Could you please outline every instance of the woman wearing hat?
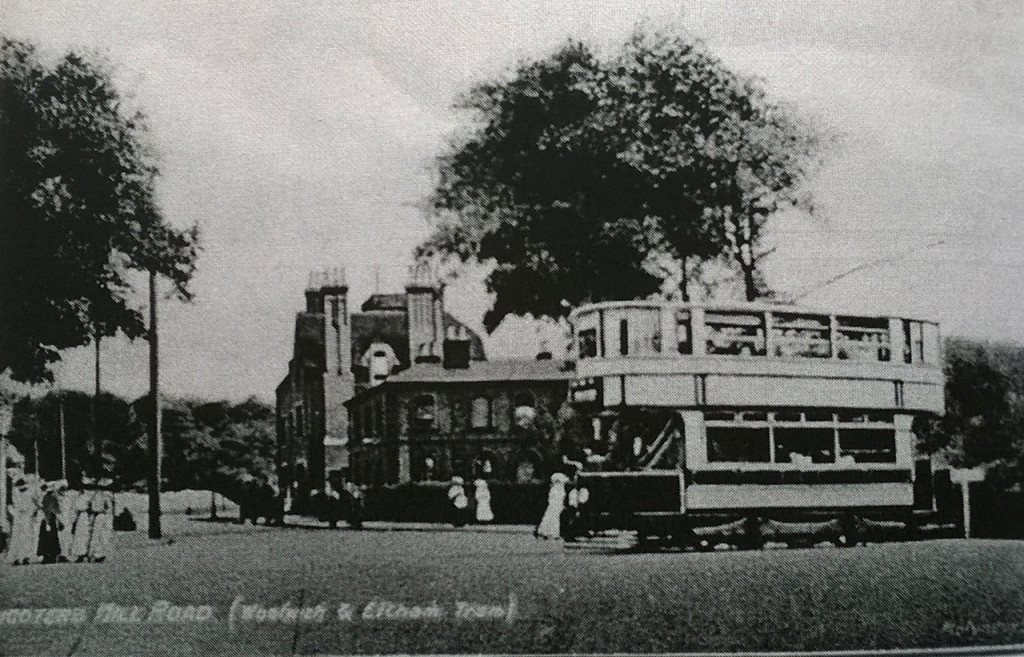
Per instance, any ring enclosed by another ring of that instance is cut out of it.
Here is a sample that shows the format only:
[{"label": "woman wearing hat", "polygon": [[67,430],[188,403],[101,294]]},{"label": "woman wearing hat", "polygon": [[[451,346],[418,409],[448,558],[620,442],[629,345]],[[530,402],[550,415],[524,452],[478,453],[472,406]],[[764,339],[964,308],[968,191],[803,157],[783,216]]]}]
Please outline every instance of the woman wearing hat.
[{"label": "woman wearing hat", "polygon": [[89,502],[89,513],[93,519],[93,528],[88,553],[89,560],[97,563],[105,560],[109,553],[113,535],[113,521],[114,501],[113,494],[109,489],[113,482],[110,478],[105,478],[100,480]]},{"label": "woman wearing hat", "polygon": [[39,533],[39,524],[37,520],[39,513],[39,507],[37,497],[27,480],[23,476],[14,481],[14,488],[11,502],[13,515],[11,543],[8,553],[8,559],[14,565],[25,565],[35,558]]},{"label": "woman wearing hat", "polygon": [[37,554],[42,557],[43,563],[55,563],[61,554],[59,535],[62,525],[61,518],[62,514],[56,482],[51,483],[47,482],[42,485],[43,494],[41,501],[41,522]]},{"label": "woman wearing hat", "polygon": [[452,505],[452,523],[454,527],[461,527],[468,523],[469,516],[469,506],[468,499],[465,488],[465,482],[463,478],[459,476],[452,476],[451,483],[447,495]]},{"label": "woman wearing hat", "polygon": [[546,539],[557,539],[561,537],[560,522],[562,512],[565,504],[566,490],[566,485],[569,481],[569,477],[561,472],[555,472],[551,477],[547,508],[535,532],[535,536]]},{"label": "woman wearing hat", "polygon": [[73,507],[72,534],[71,546],[68,554],[70,559],[79,562],[84,561],[88,555],[90,542],[93,529],[93,518],[88,511],[93,492],[94,480],[84,476],[82,476],[82,487],[84,491],[75,498]]}]

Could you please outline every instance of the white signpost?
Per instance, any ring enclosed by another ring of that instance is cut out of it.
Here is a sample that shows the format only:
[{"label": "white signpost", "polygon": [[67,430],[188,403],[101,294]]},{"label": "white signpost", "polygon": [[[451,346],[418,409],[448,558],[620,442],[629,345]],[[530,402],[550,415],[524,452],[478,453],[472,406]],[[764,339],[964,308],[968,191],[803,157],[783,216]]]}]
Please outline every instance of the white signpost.
[{"label": "white signpost", "polygon": [[970,520],[970,483],[983,481],[985,473],[984,469],[978,467],[966,469],[950,469],[950,478],[951,482],[961,484],[963,504],[964,532],[964,538],[970,538],[970,531],[971,527]]}]

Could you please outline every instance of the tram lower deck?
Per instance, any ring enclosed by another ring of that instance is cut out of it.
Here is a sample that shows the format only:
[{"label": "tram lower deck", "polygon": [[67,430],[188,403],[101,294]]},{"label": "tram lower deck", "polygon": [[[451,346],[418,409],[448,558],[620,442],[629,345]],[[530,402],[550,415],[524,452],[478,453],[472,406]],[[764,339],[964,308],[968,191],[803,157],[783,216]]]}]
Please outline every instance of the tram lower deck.
[{"label": "tram lower deck", "polygon": [[593,430],[581,457],[584,470],[577,475],[573,533],[583,536],[605,529],[632,529],[643,539],[655,538],[677,544],[705,547],[720,542],[752,547],[771,540],[793,543],[828,540],[842,545],[885,535],[912,535],[915,527],[915,441],[911,428],[915,415],[942,412],[942,378],[937,356],[938,329],[926,322],[886,317],[843,317],[786,307],[745,304],[709,309],[692,305],[643,302],[593,304],[572,313],[579,359],[571,393],[576,409],[587,417]]}]

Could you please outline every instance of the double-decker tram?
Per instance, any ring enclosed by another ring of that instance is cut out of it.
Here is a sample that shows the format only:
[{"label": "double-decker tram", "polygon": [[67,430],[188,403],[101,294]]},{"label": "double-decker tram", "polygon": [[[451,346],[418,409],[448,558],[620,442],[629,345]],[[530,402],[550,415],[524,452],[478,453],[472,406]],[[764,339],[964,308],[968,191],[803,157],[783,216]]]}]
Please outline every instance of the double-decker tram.
[{"label": "double-decker tram", "polygon": [[944,400],[937,324],[926,320],[884,316],[864,316],[814,311],[795,306],[748,303],[714,304],[639,301],[595,303],[571,312],[577,363],[571,387],[571,402],[588,424],[583,470],[577,475],[578,513],[570,534],[583,537],[605,529],[635,530],[640,541],[708,548],[723,542],[740,547],[759,547],[769,540],[793,544],[828,541],[847,546],[884,531],[900,536],[914,533],[915,461],[912,422],[916,414],[943,412]]}]

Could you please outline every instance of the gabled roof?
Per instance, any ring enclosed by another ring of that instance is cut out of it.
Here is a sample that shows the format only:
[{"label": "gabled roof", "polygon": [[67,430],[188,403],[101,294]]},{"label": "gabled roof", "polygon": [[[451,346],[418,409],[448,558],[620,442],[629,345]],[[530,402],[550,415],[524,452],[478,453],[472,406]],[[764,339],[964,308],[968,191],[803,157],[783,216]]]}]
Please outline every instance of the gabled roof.
[{"label": "gabled roof", "polygon": [[351,317],[351,353],[352,363],[357,364],[364,353],[375,342],[383,342],[390,345],[399,361],[406,365],[409,361],[409,346],[406,316],[404,309],[400,312],[391,310],[378,310],[362,313],[354,313]]}]

